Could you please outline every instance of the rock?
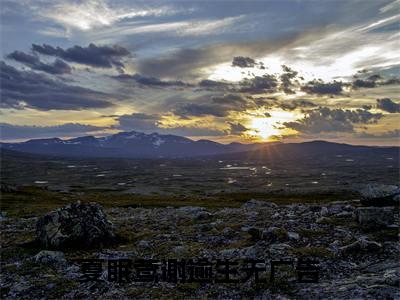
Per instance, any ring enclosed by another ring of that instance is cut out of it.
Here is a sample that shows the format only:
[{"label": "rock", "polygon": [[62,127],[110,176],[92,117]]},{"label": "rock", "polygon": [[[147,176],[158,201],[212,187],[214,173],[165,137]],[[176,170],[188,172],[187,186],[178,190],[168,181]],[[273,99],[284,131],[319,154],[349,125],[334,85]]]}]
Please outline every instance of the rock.
[{"label": "rock", "polygon": [[275,244],[272,244],[269,249],[269,253],[275,255],[282,255],[287,253],[289,251],[287,250],[293,249],[291,246],[285,243],[279,243]]},{"label": "rock", "polygon": [[247,230],[248,234],[250,234],[253,240],[257,240],[256,241],[261,239],[262,235],[262,231],[258,228],[256,228],[252,227]]},{"label": "rock", "polygon": [[171,249],[171,253],[172,253],[176,255],[180,256],[184,255],[188,253],[188,248],[186,246],[178,245],[180,246],[175,246],[175,247]]},{"label": "rock", "polygon": [[138,242],[137,247],[145,249],[151,248],[151,243],[149,241],[145,240],[142,240]]},{"label": "rock", "polygon": [[83,203],[77,202],[51,212],[42,217],[37,221],[36,228],[38,239],[45,247],[61,248],[62,247],[86,247],[102,245],[112,242],[115,236],[112,230],[112,225],[107,219],[100,205],[96,203]]},{"label": "rock", "polygon": [[193,218],[198,220],[207,219],[211,217],[212,217],[212,215],[211,213],[206,211],[204,207],[188,206],[183,206],[185,207],[181,207],[178,209],[177,210],[186,214],[190,214]]},{"label": "rock", "polygon": [[66,262],[65,257],[63,252],[59,251],[51,251],[43,250],[34,256],[34,260],[37,262],[48,263],[64,263]]},{"label": "rock", "polygon": [[263,208],[274,208],[278,207],[278,205],[274,203],[265,201],[261,201],[252,199],[252,200],[247,201],[242,207],[246,209]]},{"label": "rock", "polygon": [[222,234],[226,237],[231,238],[235,237],[236,233],[234,230],[229,227],[227,227],[222,230]]},{"label": "rock", "polygon": [[349,255],[358,254],[364,252],[378,252],[382,249],[382,245],[381,244],[374,241],[370,241],[365,238],[360,238],[355,242],[351,244],[344,246],[339,249],[341,254],[344,255]]},{"label": "rock", "polygon": [[0,186],[0,191],[3,193],[8,193],[17,192],[18,190],[18,188],[16,186],[2,183]]},{"label": "rock", "polygon": [[289,231],[288,234],[288,236],[289,240],[293,240],[298,241],[300,239],[300,235],[298,233]]},{"label": "rock", "polygon": [[342,212],[341,212],[335,215],[335,217],[342,218],[349,218],[353,216],[353,213],[348,211],[344,211]]},{"label": "rock", "polygon": [[279,241],[280,242],[287,241],[289,238],[288,232],[285,229],[276,227],[271,227],[262,232],[261,239],[273,242]]},{"label": "rock", "polygon": [[7,213],[5,212],[1,212],[0,210],[0,221],[6,219],[6,217]]},{"label": "rock", "polygon": [[136,251],[121,251],[113,250],[105,249],[107,250],[103,250],[102,252],[98,254],[98,258],[101,259],[105,260],[118,259],[133,259],[137,257],[138,255]]},{"label": "rock", "polygon": [[329,207],[329,213],[332,214],[338,214],[342,212],[343,210],[343,206],[341,205],[335,204],[337,205],[333,205]]},{"label": "rock", "polygon": [[394,209],[391,207],[361,207],[356,209],[356,215],[357,221],[362,228],[367,229],[377,229],[388,226],[394,222]]},{"label": "rock", "polygon": [[329,215],[329,211],[327,207],[322,207],[320,211],[320,214],[322,217],[327,216]]},{"label": "rock", "polygon": [[393,270],[388,270],[384,273],[383,278],[384,278],[384,282],[389,285],[399,287],[400,281],[400,270],[398,269],[391,269]]},{"label": "rock", "polygon": [[400,189],[398,186],[392,185],[374,184],[370,184],[360,191],[361,197],[361,203],[365,205],[372,206],[387,206],[396,205],[396,200],[398,204],[398,197],[400,194]]}]

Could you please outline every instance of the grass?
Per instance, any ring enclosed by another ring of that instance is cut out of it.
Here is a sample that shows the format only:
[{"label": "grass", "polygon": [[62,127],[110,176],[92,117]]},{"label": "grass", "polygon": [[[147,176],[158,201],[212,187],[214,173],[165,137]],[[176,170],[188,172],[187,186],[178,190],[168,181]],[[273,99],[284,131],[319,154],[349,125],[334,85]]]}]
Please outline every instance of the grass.
[{"label": "grass", "polygon": [[147,208],[173,206],[171,207],[192,206],[201,206],[211,209],[215,209],[227,207],[233,208],[242,206],[245,202],[251,199],[266,200],[279,204],[308,203],[322,203],[337,200],[338,195],[331,193],[322,194],[320,193],[303,195],[301,194],[278,194],[256,193],[239,193],[219,194],[211,196],[200,196],[195,194],[184,197],[177,195],[168,196],[162,195],[146,195],[126,194],[116,191],[85,191],[77,193],[62,193],[50,191],[39,187],[23,187],[17,192],[9,192],[1,194],[1,211],[6,212],[8,216],[28,217],[41,215],[56,208],[64,206],[72,202],[80,200],[84,202],[96,202],[102,205],[106,208],[111,207],[143,207]]}]

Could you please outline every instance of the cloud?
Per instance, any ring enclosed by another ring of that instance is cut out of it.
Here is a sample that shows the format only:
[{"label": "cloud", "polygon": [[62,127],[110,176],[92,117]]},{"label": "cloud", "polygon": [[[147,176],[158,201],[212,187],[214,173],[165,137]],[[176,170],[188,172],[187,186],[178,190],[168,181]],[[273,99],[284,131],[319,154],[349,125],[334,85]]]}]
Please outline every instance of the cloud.
[{"label": "cloud", "polygon": [[115,126],[116,128],[124,130],[135,130],[148,132],[149,131],[156,131],[160,128],[157,125],[160,119],[160,116],[155,114],[133,113],[128,115],[122,115],[117,117],[118,125]]},{"label": "cloud", "polygon": [[174,114],[175,114],[182,117],[195,116],[205,116],[209,115],[219,117],[224,117],[228,115],[229,111],[223,106],[211,104],[186,103],[181,105],[176,109],[174,110]]},{"label": "cloud", "polygon": [[400,138],[400,130],[398,129],[394,129],[396,130],[393,130],[381,133],[375,134],[366,132],[362,132],[358,134],[357,135],[358,138],[373,139],[381,139],[396,138],[396,139]]},{"label": "cloud", "polygon": [[198,124],[200,123],[189,125],[173,124],[166,127],[162,124],[162,116],[156,114],[135,113],[131,114],[118,116],[116,119],[117,123],[118,124],[113,126],[114,129],[119,129],[127,131],[133,130],[140,131],[148,133],[155,132],[162,134],[172,134],[186,136],[222,136],[226,134],[225,130],[223,130],[216,128],[210,128],[210,126],[204,126],[208,124]]},{"label": "cloud", "polygon": [[280,90],[281,90],[287,94],[293,94],[296,92],[292,89],[296,86],[294,80],[298,74],[298,72],[293,70],[287,66],[282,64],[282,68],[284,72],[280,76],[280,80],[281,82],[280,86]]},{"label": "cloud", "polygon": [[153,76],[161,78],[175,78],[185,80],[204,79],[204,74],[210,73],[210,67],[220,64],[228,62],[240,52],[242,55],[259,56],[274,52],[292,43],[294,38],[292,34],[290,37],[268,40],[257,41],[249,43],[242,42],[217,44],[199,48],[183,48],[179,50],[170,52],[160,57],[144,59],[138,62],[137,67],[138,72],[147,76]]},{"label": "cloud", "polygon": [[163,87],[189,87],[193,85],[178,80],[172,81],[164,81],[154,77],[149,77],[138,74],[131,75],[129,74],[120,74],[116,76],[112,76],[112,78],[118,80],[122,82],[131,82],[133,81],[139,84],[144,86]]},{"label": "cloud", "polygon": [[8,59],[12,59],[29,67],[34,70],[43,71],[47,73],[55,75],[62,74],[67,74],[71,73],[71,68],[68,64],[61,60],[57,59],[51,64],[47,64],[42,62],[38,56],[31,55],[20,51],[15,51],[6,56]]},{"label": "cloud", "polygon": [[247,79],[247,78],[240,82],[240,91],[243,92],[258,94],[263,93],[271,93],[276,92],[277,86],[278,86],[278,82],[275,76],[273,75],[265,74],[267,75],[260,76],[256,76],[250,79]]},{"label": "cloud", "polygon": [[112,5],[112,7],[108,5],[106,1],[100,0],[88,0],[90,1],[76,2],[71,3],[63,1],[47,3],[47,7],[40,10],[39,13],[42,16],[52,20],[68,28],[73,28],[85,31],[91,30],[97,28],[108,27],[124,20],[132,19],[140,17],[153,16],[162,16],[174,14],[178,11],[168,6],[148,7],[129,7]]},{"label": "cloud", "polygon": [[279,107],[285,110],[289,110],[290,111],[294,110],[298,108],[305,108],[316,107],[317,105],[309,100],[299,99],[300,100],[287,101],[279,104]]},{"label": "cloud", "polygon": [[131,55],[129,50],[119,45],[107,46],[97,46],[91,43],[88,47],[75,46],[64,50],[64,49],[46,44],[40,45],[32,44],[32,50],[37,53],[44,55],[59,57],[67,61],[100,68],[111,68],[114,66],[118,68],[125,68],[122,59]]},{"label": "cloud", "polygon": [[233,58],[232,65],[234,67],[247,68],[251,68],[256,66],[256,61],[253,59],[249,57],[238,56]]},{"label": "cloud", "polygon": [[343,88],[346,84],[342,82],[338,81],[334,81],[332,82],[326,83],[321,80],[312,80],[314,81],[310,81],[301,87],[301,90],[307,93],[312,94],[325,95],[323,94],[335,95],[339,95],[343,92]]},{"label": "cloud", "polygon": [[229,126],[230,124],[230,130],[229,128],[230,134],[235,135],[240,135],[249,130],[248,128],[247,128],[243,125],[239,123],[228,122]]},{"label": "cloud", "polygon": [[5,123],[0,123],[0,138],[3,140],[9,140],[31,138],[56,137],[67,137],[78,136],[89,133],[97,132],[106,129],[105,127],[101,127],[90,125],[75,123],[67,123],[59,125],[49,126],[36,126],[20,125],[16,125]]},{"label": "cloud", "polygon": [[294,122],[287,122],[283,124],[288,128],[290,128],[302,133],[309,134],[318,134],[326,132],[354,132],[354,128],[355,124],[362,124],[362,125],[375,123],[384,116],[379,113],[372,113],[367,110],[361,109],[354,110],[332,109],[325,107],[320,107],[317,109],[307,112],[304,118]]},{"label": "cloud", "polygon": [[0,106],[3,108],[9,108],[22,109],[26,107],[42,110],[78,110],[92,108],[104,108],[114,106],[111,102],[114,97],[108,94],[77,86],[67,84],[61,81],[51,79],[43,74],[36,73],[31,71],[21,71],[1,61],[0,66],[1,91],[0,89],[1,101]]},{"label": "cloud", "polygon": [[201,116],[207,116],[224,117],[228,116],[230,112],[237,111],[244,111],[249,108],[255,106],[255,104],[251,98],[240,95],[234,94],[227,94],[225,95],[207,95],[196,98],[196,102],[183,103],[178,105],[173,112],[174,114],[179,116],[185,118],[192,116],[200,117]]},{"label": "cloud", "polygon": [[221,91],[228,90],[233,88],[233,86],[232,84],[227,82],[217,81],[206,79],[202,79],[198,84],[200,88],[203,88],[209,90],[217,90]]},{"label": "cloud", "polygon": [[360,79],[358,78],[352,82],[352,86],[354,89],[363,88],[373,88],[381,86],[390,85],[399,85],[400,83],[400,78],[394,77],[387,79],[383,78],[380,74],[374,74],[364,79]]},{"label": "cloud", "polygon": [[377,99],[377,108],[390,113],[400,113],[400,103],[396,103],[391,100],[392,99],[386,98],[382,98],[384,99]]}]

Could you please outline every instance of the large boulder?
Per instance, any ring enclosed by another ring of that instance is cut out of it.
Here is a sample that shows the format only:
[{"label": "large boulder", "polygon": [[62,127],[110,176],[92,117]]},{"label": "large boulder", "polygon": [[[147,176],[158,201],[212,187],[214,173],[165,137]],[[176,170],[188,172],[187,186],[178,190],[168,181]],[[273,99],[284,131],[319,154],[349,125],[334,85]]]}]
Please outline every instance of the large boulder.
[{"label": "large boulder", "polygon": [[115,237],[112,229],[112,225],[107,219],[102,207],[96,203],[82,203],[78,201],[65,207],[57,209],[38,219],[36,231],[39,241],[46,247],[55,248],[70,247],[74,248],[79,247],[87,247],[103,245],[112,241]]},{"label": "large boulder", "polygon": [[361,203],[367,206],[389,206],[398,204],[398,201],[400,193],[400,188],[394,185],[374,184],[368,184],[365,188],[360,191],[361,197]]},{"label": "large boulder", "polygon": [[375,229],[384,228],[394,223],[394,216],[395,212],[393,207],[361,207],[356,209],[356,215],[357,221],[360,226],[365,229]]},{"label": "large boulder", "polygon": [[65,257],[63,252],[59,251],[53,251],[43,250],[34,256],[34,260],[37,262],[48,263],[56,263],[61,264],[66,262]]}]

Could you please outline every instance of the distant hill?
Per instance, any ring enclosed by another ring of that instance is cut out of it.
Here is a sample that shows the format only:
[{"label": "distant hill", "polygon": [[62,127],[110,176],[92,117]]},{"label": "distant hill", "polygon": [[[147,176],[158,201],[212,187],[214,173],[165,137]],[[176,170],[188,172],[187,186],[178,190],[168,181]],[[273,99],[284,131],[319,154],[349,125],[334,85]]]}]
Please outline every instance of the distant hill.
[{"label": "distant hill", "polygon": [[279,158],[280,156],[291,157],[300,157],[333,153],[387,153],[391,155],[398,155],[399,147],[377,147],[357,146],[320,141],[287,144],[279,143],[264,143],[248,144],[232,143],[227,145],[207,140],[194,141],[184,137],[173,135],[163,135],[156,133],[148,134],[132,131],[118,133],[113,135],[97,138],[93,136],[87,136],[64,140],[58,138],[44,139],[36,139],[18,143],[0,143],[2,149],[34,154],[68,157],[99,158],[101,157],[118,158],[173,158],[207,156],[211,155],[218,156],[228,156],[240,158],[244,155]]}]

